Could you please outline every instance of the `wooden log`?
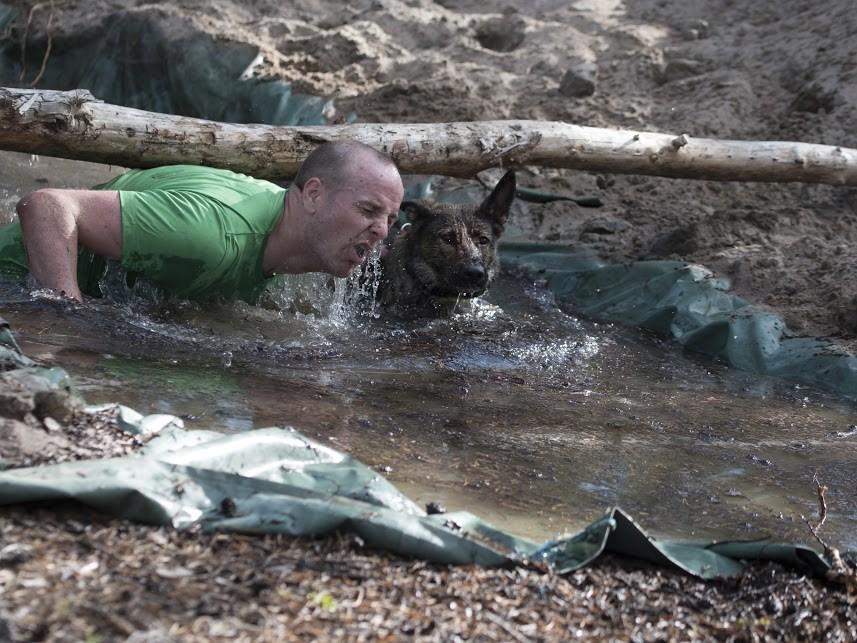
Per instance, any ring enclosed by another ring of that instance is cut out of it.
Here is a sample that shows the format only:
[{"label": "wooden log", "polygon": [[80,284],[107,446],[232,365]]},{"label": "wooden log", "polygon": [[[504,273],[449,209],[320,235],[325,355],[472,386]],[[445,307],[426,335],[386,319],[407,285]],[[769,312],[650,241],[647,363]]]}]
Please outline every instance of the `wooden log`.
[{"label": "wooden log", "polygon": [[588,171],[713,180],[820,183],[857,186],[857,149],[795,142],[738,141],[707,139],[680,135],[589,127],[557,122],[519,120],[417,124],[365,124],[293,127],[232,124],[157,113],[103,103],[84,90],[59,91],[0,88],[0,149],[76,159],[130,167],[147,167],[182,163],[218,166],[264,178],[293,177],[301,161],[316,145],[330,140],[356,139],[392,155],[403,174],[445,175],[469,178],[490,167],[530,165]]}]

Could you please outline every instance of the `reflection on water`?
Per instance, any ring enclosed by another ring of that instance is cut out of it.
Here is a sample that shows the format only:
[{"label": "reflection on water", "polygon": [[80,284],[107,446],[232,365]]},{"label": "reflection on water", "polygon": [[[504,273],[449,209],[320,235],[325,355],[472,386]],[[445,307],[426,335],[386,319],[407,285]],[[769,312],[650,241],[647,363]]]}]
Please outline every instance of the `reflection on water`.
[{"label": "reflection on water", "polygon": [[827,395],[777,380],[737,372],[685,354],[639,331],[579,320],[558,311],[549,294],[528,281],[506,275],[484,301],[448,320],[394,321],[356,311],[344,301],[342,283],[332,286],[320,276],[306,276],[285,282],[262,306],[153,302],[136,292],[115,293],[114,299],[77,305],[40,298],[10,286],[2,288],[0,313],[9,320],[27,354],[64,366],[74,375],[88,402],[119,401],[145,413],[166,412],[184,417],[188,427],[240,432],[254,426],[289,425],[349,452],[380,471],[418,502],[438,501],[449,509],[467,509],[519,534],[541,538],[576,529],[598,517],[610,505],[620,505],[653,533],[702,539],[771,537],[813,543],[800,516],[815,516],[814,471],[828,487],[829,514],[823,532],[832,543],[857,548],[857,434],[854,408]]}]

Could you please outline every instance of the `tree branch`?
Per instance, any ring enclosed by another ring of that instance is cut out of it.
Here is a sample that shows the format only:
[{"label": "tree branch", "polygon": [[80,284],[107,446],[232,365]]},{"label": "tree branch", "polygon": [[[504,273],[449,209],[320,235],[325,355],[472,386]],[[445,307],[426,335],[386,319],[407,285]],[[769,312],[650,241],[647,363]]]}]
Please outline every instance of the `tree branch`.
[{"label": "tree branch", "polygon": [[265,178],[292,177],[305,156],[320,143],[328,140],[357,139],[391,155],[405,174],[436,174],[469,178],[489,167],[531,165],[602,172],[713,180],[824,183],[857,187],[857,149],[793,142],[737,141],[696,138],[690,136],[588,127],[559,122],[521,120],[419,124],[364,124],[305,127],[230,124],[151,112],[103,103],[84,90],[63,92],[0,88],[0,149],[134,167],[187,163],[223,167]]}]

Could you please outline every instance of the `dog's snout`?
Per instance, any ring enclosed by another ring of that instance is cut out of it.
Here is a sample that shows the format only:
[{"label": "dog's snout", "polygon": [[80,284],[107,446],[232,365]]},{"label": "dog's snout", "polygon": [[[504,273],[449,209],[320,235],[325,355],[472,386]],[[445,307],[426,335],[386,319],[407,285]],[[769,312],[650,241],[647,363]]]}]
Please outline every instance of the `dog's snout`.
[{"label": "dog's snout", "polygon": [[485,269],[480,263],[469,263],[462,268],[462,277],[467,281],[471,283],[480,283],[485,277]]}]

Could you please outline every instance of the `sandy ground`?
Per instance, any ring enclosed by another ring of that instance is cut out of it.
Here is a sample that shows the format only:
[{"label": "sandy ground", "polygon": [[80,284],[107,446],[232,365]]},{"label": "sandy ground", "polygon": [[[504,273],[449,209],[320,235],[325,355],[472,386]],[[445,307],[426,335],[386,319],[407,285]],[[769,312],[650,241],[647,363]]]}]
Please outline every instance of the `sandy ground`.
[{"label": "sandy ground", "polygon": [[[740,139],[794,140],[857,147],[857,17],[851,1],[607,0],[505,2],[465,0],[378,0],[282,2],[278,0],[143,2],[128,0],[40,3],[33,13],[29,41],[42,47],[50,18],[53,48],[67,37],[97,38],[105,18],[120,10],[165,16],[176,30],[201,29],[222,39],[258,45],[266,58],[258,73],[289,79],[306,92],[335,96],[341,113],[354,110],[361,121],[414,122],[513,118],[561,120],[581,124]],[[704,585],[680,575],[630,569],[616,561],[561,579],[536,571],[491,571],[439,568],[360,551],[358,545],[331,540],[315,543],[178,534],[77,514],[70,516],[31,509],[3,509],[0,539],[0,640],[272,640],[319,637],[532,640],[576,637],[855,640],[854,601],[844,591],[775,567],[756,568],[742,581]],[[736,292],[782,313],[795,334],[831,335],[847,346],[857,346],[857,287],[853,278],[857,232],[857,190],[819,186],[687,181],[523,168],[522,185],[575,195],[598,195],[606,205],[597,211],[561,202],[517,214],[509,235],[585,246],[614,261],[674,257],[702,263],[731,278]],[[15,1],[25,17],[33,2]]]},{"label": "sandy ground", "polygon": [[[355,0],[347,4],[328,0],[285,3],[274,0],[182,0],[166,3],[96,0],[89,2],[41,3],[33,15],[29,42],[42,42],[51,10],[54,47],[62,47],[63,37],[97,37],[106,17],[121,10],[162,16],[174,31],[203,30],[225,40],[259,46],[266,59],[256,72],[290,80],[306,92],[337,97],[340,113],[356,112],[360,121],[413,122],[516,118],[561,120],[584,125],[627,128],[736,139],[792,140],[857,147],[857,15],[850,0],[736,2],[732,0],[635,0],[534,1],[527,3],[463,0]],[[723,183],[626,176],[597,176],[583,172],[524,169],[521,184],[576,195],[598,194],[607,204],[598,211],[563,202],[536,208],[512,221],[510,235],[583,245],[614,261],[673,257],[703,263],[730,278],[739,295],[782,312],[795,334],[834,336],[850,347],[857,345],[857,283],[853,279],[857,230],[857,190],[800,184]]]}]

